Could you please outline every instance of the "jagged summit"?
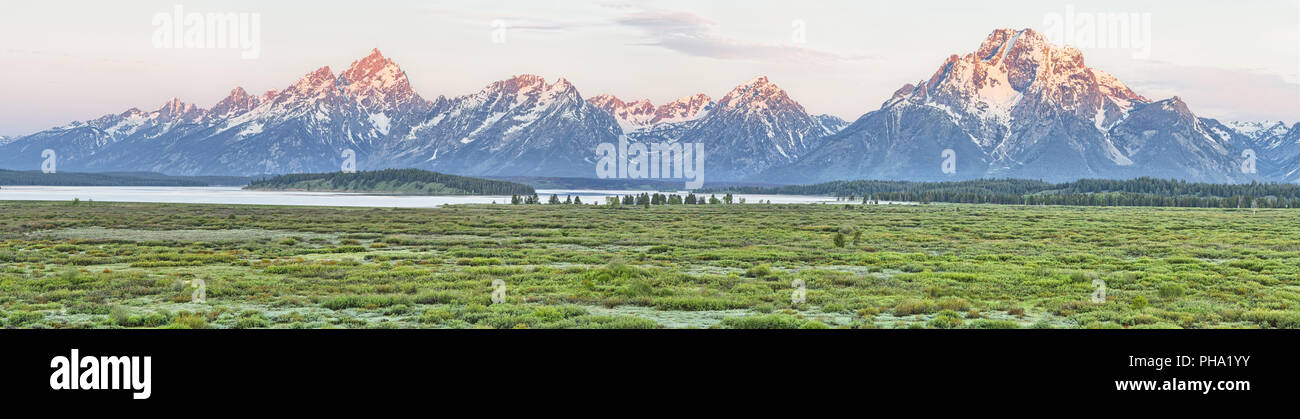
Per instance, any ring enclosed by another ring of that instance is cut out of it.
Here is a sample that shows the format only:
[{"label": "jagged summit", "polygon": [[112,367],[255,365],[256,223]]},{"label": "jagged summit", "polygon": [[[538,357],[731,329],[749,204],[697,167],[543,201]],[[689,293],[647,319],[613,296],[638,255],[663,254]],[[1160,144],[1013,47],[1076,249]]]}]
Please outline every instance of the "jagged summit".
[{"label": "jagged summit", "polygon": [[173,97],[166,102],[157,110],[153,113],[152,117],[156,119],[161,123],[167,123],[175,121],[180,121],[189,122],[197,120],[203,116],[207,111],[193,104],[188,104],[175,97]]},{"label": "jagged summit", "polygon": [[762,112],[774,109],[788,108],[794,108],[801,112],[805,112],[804,108],[797,102],[791,99],[785,91],[771,81],[765,76],[757,76],[749,81],[734,88],[718,101],[718,112],[732,112],[738,110],[745,112]]},{"label": "jagged summit", "polygon": [[654,117],[650,123],[674,123],[694,120],[702,117],[710,111],[714,103],[708,95],[702,93],[683,97],[664,104],[656,108]]},{"label": "jagged summit", "polygon": [[287,96],[311,96],[338,90],[337,79],[334,75],[329,66],[323,66],[303,76],[287,88],[281,91],[278,96],[282,97]]},{"label": "jagged summit", "polygon": [[231,91],[227,97],[223,99],[213,106],[209,113],[210,117],[226,118],[238,115],[251,110],[257,106],[261,100],[257,97],[250,95],[241,87],[236,87]]},{"label": "jagged summit", "polygon": [[[1153,176],[1209,181],[1240,181],[1259,177],[1232,170],[1241,151],[1233,149],[1232,141],[1214,133],[1214,126],[1197,117],[1180,97],[1151,102],[1108,73],[1087,66],[1082,53],[1073,47],[1053,45],[1044,35],[1031,29],[996,29],[986,36],[971,53],[949,55],[928,78],[902,86],[876,111],[868,113],[792,165],[765,173],[765,180],[816,181],[851,178],[933,180],[1008,177],[1051,180],[1071,180],[1090,177],[1116,178]],[[956,154],[955,170],[941,171],[936,159],[947,149]],[[864,156],[846,160],[843,156]]]},{"label": "jagged summit", "polygon": [[[1045,36],[1031,29],[999,29],[992,32],[975,51],[962,56],[952,55],[926,80],[901,87],[884,106],[888,107],[905,100],[915,104],[931,103],[950,108],[963,118],[969,117],[980,120],[966,122],[984,125],[991,131],[998,131],[997,126],[1008,126],[1013,118],[1026,116],[1050,108],[1091,120],[1101,129],[1115,125],[1137,103],[1146,103],[1150,100],[1134,92],[1110,74],[1086,66],[1081,52],[1070,46],[1057,46],[1049,42]],[[979,138],[985,146],[995,143],[998,138]]]},{"label": "jagged summit", "polygon": [[412,88],[405,72],[390,58],[384,56],[376,47],[369,55],[353,62],[347,70],[339,75],[345,93],[363,104],[365,108],[384,107],[390,108],[414,101],[422,101]]},{"label": "jagged summit", "polygon": [[656,107],[649,99],[642,99],[626,102],[614,96],[605,94],[592,97],[588,102],[616,117],[625,131],[663,124],[672,124],[693,121],[705,115],[712,107],[713,103],[710,97],[702,93],[683,97]]},{"label": "jagged summit", "polygon": [[[569,80],[522,73],[488,84],[478,92],[428,101],[416,94],[404,70],[376,47],[337,74],[328,66],[316,68],[284,87],[255,95],[237,86],[208,111],[174,98],[152,111],[133,109],[4,141],[0,146],[0,168],[22,163],[46,148],[60,149],[60,166],[73,170],[149,170],[179,174],[270,174],[337,170],[342,150],[355,150],[359,168],[416,167],[467,175],[590,177],[595,172],[590,155],[598,144],[616,142],[622,134],[637,142],[702,143],[708,151],[709,180],[811,182],[841,179],[944,180],[983,177],[1011,177],[1050,180],[1151,176],[1207,181],[1300,180],[1300,131],[1280,122],[1224,124],[1197,116],[1180,96],[1152,102],[1108,73],[1088,67],[1077,48],[1053,45],[1032,29],[996,29],[969,52],[947,56],[933,72],[901,87],[877,109],[850,123],[828,115],[812,115],[767,76],[758,75],[728,90],[719,100],[697,93],[658,105],[647,99],[623,100],[610,94],[584,98]],[[1260,175],[1242,173],[1238,160],[1247,147],[1258,152]],[[938,155],[950,149],[958,156],[954,173],[939,172]]]}]

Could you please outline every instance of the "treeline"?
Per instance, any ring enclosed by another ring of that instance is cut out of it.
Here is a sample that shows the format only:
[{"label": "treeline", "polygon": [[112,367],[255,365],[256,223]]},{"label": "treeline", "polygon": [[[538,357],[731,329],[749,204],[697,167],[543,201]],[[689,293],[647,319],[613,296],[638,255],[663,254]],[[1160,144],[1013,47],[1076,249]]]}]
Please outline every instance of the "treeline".
[{"label": "treeline", "polygon": [[411,194],[446,194],[493,195],[536,194],[531,186],[518,183],[451,175],[416,169],[385,169],[376,171],[360,171],[352,173],[339,172],[304,174],[287,174],[265,179],[255,180],[248,185],[247,189],[295,189],[319,191],[376,192]]},{"label": "treeline", "polygon": [[796,185],[776,187],[731,187],[724,190],[738,193],[824,195],[834,196],[842,200],[868,202],[884,201],[1051,205],[1108,206],[1150,206],[1216,208],[1287,208],[1300,207],[1300,185],[1272,183],[1226,184],[1197,183],[1144,177],[1125,180],[1088,179],[1056,184],[1033,180],[1005,179],[988,179],[946,182],[881,181],[877,180],[840,181],[808,185]]},{"label": "treeline", "polygon": [[147,172],[120,172],[98,173],[67,172],[61,173],[44,173],[37,171],[16,171],[0,169],[0,185],[29,186],[175,186],[196,187],[220,185],[242,185],[248,182],[247,178],[228,176],[172,176]]},{"label": "treeline", "polygon": [[[610,207],[623,206],[640,206],[648,208],[652,205],[693,205],[746,203],[744,198],[735,199],[732,194],[728,193],[721,198],[711,194],[707,199],[702,195],[698,196],[692,192],[684,196],[679,194],[647,193],[634,195],[614,196],[605,197],[605,205]],[[535,193],[531,195],[512,195],[510,204],[521,205],[541,204],[541,200]],[[546,203],[552,205],[583,205],[580,197],[568,196],[563,200],[553,193]]]}]

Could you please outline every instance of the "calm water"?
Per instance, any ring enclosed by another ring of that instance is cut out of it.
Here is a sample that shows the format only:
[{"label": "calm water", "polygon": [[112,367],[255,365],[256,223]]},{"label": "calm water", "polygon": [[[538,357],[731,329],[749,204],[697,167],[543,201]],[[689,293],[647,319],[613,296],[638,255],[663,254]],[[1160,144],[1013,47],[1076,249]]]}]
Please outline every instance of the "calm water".
[{"label": "calm water", "polygon": [[[84,201],[186,203],[279,205],[431,208],[448,204],[489,203],[509,204],[510,196],[394,196],[323,192],[258,191],[243,190],[237,187],[74,187],[52,186],[4,186],[0,191],[0,200],[25,200],[70,201],[76,198]],[[553,194],[558,194],[563,200],[566,195],[579,196],[585,204],[603,203],[606,196],[617,195],[638,194],[645,191],[561,190],[539,189],[537,193],[544,203]],[[734,195],[746,199],[747,203],[755,203],[769,200],[773,203],[837,203],[833,197],[792,195]]]}]

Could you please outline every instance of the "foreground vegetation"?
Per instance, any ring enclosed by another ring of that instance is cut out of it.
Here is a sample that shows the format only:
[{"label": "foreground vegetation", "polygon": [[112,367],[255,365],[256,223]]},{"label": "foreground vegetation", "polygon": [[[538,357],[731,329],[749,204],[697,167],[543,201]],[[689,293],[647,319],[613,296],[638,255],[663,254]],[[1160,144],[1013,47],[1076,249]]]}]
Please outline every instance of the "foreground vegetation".
[{"label": "foreground vegetation", "polygon": [[[0,326],[15,328],[680,328],[1300,328],[1300,224],[1295,210],[1062,207],[986,205],[499,205],[452,206],[440,209],[396,209],[0,201]],[[1106,285],[1104,300],[1094,303],[1097,282]]]}]

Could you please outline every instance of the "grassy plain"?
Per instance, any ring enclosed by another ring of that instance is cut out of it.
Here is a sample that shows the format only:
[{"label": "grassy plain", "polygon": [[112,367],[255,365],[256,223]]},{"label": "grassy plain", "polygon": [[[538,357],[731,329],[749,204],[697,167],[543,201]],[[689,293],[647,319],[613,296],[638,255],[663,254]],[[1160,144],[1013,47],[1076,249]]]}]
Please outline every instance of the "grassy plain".
[{"label": "grassy plain", "polygon": [[[713,205],[634,207],[551,205],[479,205],[426,209],[348,208],[62,202],[0,202],[0,326],[14,328],[710,328],[1300,328],[1300,210],[1263,210],[961,205]],[[1094,302],[1097,279],[1105,283],[1105,302]]]}]

